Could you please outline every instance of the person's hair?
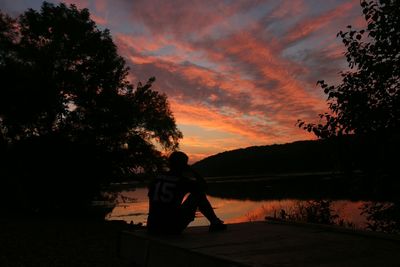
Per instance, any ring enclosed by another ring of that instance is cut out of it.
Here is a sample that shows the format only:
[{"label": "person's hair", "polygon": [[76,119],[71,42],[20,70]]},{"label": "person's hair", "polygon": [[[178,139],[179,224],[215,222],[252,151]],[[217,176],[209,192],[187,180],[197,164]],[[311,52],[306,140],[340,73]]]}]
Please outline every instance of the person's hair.
[{"label": "person's hair", "polygon": [[180,170],[187,166],[189,157],[185,153],[178,151],[174,151],[169,157],[169,166],[171,170]]}]

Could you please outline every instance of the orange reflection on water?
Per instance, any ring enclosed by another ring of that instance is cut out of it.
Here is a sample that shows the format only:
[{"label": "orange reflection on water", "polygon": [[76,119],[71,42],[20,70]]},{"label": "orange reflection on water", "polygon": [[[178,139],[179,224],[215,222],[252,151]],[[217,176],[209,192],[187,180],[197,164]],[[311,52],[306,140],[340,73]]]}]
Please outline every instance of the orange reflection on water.
[{"label": "orange reflection on water", "polygon": [[[119,194],[124,197],[118,197],[118,203],[111,213],[107,215],[106,220],[123,220],[127,222],[132,222],[136,224],[141,223],[145,224],[147,219],[148,210],[149,204],[148,206],[147,189],[145,188],[137,188],[139,189],[128,191],[123,191]],[[131,201],[123,201],[128,198]]]},{"label": "orange reflection on water", "polygon": [[[253,221],[259,221],[264,220],[266,216],[275,217],[279,217],[279,212],[284,209],[287,214],[296,213],[300,206],[306,204],[306,201],[296,200],[291,199],[287,200],[271,200],[255,201],[247,200],[225,199],[208,196],[209,199],[216,213],[221,219],[227,223],[237,223]],[[134,191],[124,191],[120,193],[129,199],[133,199],[133,202],[120,202],[107,217],[108,220],[122,220],[130,222],[146,224],[148,209],[147,188],[139,188]],[[361,207],[365,202],[360,201],[356,202],[345,200],[339,200],[337,201],[332,201],[331,209],[333,214],[338,214],[340,218],[347,222],[352,222],[356,228],[364,228],[366,221],[365,217],[361,215]],[[195,221],[190,224],[190,226],[200,226],[209,224],[206,218],[198,212]]]},{"label": "orange reflection on water", "polygon": [[271,200],[261,201],[239,200],[225,199],[210,197],[209,198],[214,207],[216,207],[216,214],[221,209],[221,216],[224,221],[228,223],[237,223],[253,221],[257,221],[264,220],[266,216],[273,216],[276,212],[282,209],[291,210],[293,206],[295,206],[298,201],[296,200]]}]

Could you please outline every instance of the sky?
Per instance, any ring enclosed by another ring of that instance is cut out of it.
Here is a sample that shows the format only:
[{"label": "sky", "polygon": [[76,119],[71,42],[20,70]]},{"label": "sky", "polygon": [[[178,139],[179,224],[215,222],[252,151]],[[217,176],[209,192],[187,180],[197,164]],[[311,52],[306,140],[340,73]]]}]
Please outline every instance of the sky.
[{"label": "sky", "polygon": [[[115,43],[130,69],[129,79],[134,84],[145,82],[154,75],[157,80],[152,88],[166,94],[178,127],[185,137],[180,141],[180,149],[188,154],[192,163],[213,154],[244,147],[285,143],[301,140],[316,139],[313,135],[297,127],[296,122],[300,119],[310,122],[318,122],[318,114],[327,112],[326,96],[316,84],[319,79],[332,84],[340,83],[339,72],[347,68],[344,56],[345,48],[336,34],[347,26],[364,27],[359,0],[124,0],[66,0],[66,4],[74,4],[79,8],[88,8],[93,19],[101,29],[109,29]],[[16,16],[28,8],[40,9],[42,1],[34,0],[0,0],[0,9],[12,16]],[[57,3],[61,1],[47,1]]]}]

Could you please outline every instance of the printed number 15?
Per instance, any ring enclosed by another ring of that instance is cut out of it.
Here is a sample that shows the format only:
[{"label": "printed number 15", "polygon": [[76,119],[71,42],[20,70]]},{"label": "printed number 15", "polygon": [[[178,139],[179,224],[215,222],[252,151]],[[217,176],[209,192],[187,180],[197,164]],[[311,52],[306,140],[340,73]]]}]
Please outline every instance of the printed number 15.
[{"label": "printed number 15", "polygon": [[160,201],[166,203],[167,203],[171,202],[174,198],[174,193],[173,193],[176,186],[175,184],[166,182],[159,182],[155,185],[154,200],[155,201]]}]

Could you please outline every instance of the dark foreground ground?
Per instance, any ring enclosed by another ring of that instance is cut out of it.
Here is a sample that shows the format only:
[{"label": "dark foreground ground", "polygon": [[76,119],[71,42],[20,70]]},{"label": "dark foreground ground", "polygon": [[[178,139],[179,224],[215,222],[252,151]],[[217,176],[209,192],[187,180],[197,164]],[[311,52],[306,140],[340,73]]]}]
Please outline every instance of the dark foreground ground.
[{"label": "dark foreground ground", "polygon": [[56,220],[40,220],[30,219],[26,220],[0,219],[0,267],[51,266],[127,266],[126,262],[119,258],[117,253],[118,245],[118,240],[121,230],[130,229],[128,224],[117,222],[70,221]]},{"label": "dark foreground ground", "polygon": [[189,228],[181,236],[152,236],[143,231],[124,231],[121,241],[121,255],[131,259],[133,263],[148,267],[179,267],[194,266],[217,267],[331,267],[399,267],[400,240],[397,236],[341,229],[341,228],[311,224],[296,224],[277,221],[266,221],[235,224],[230,224],[225,232],[209,233],[207,226]]}]

